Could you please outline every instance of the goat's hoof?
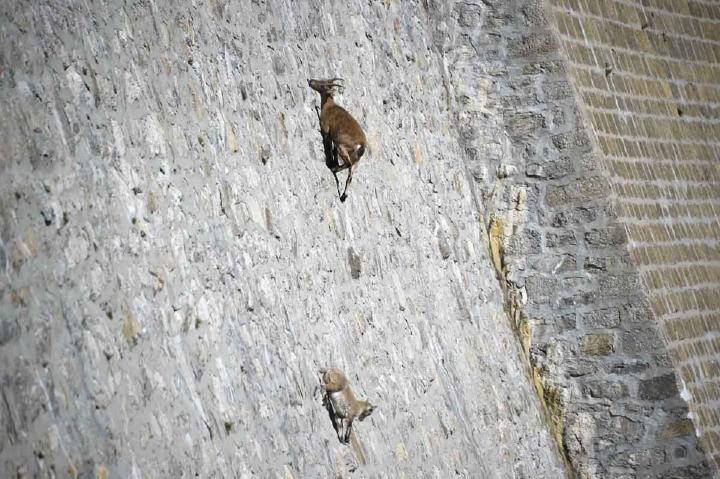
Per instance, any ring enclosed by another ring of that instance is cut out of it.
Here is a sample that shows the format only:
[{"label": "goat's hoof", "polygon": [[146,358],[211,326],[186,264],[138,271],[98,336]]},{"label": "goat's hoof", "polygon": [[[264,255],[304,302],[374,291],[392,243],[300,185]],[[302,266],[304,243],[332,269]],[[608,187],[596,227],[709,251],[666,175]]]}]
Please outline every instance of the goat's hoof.
[{"label": "goat's hoof", "polygon": [[347,197],[344,193],[343,195],[340,196],[340,200],[341,202],[345,202],[345,201]]}]

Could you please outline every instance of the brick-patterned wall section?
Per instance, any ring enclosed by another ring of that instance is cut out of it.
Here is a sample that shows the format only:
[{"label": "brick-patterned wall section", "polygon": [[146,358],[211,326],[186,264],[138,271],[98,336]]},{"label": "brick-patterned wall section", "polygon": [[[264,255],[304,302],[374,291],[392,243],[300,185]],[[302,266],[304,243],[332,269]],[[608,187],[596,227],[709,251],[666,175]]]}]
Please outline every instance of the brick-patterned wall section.
[{"label": "brick-patterned wall section", "polygon": [[616,194],[620,217],[626,228],[632,257],[649,292],[649,298],[683,382],[680,386],[689,401],[693,421],[716,468],[720,462],[720,334],[720,222],[720,162],[720,6],[714,2],[678,0],[639,1],[621,0],[549,0],[547,8],[556,28],[580,102]]},{"label": "brick-patterned wall section", "polygon": [[465,47],[447,55],[455,77],[476,79],[471,89],[455,89],[456,109],[471,175],[480,189],[493,262],[505,291],[508,309],[532,366],[537,389],[545,403],[556,439],[577,476],[585,478],[707,478],[709,470],[688,415],[688,407],[675,386],[676,375],[650,308],[638,272],[629,256],[627,236],[616,214],[609,184],[574,96],[559,47],[548,24],[542,2],[529,0],[486,0],[481,7],[458,3],[460,29]]},{"label": "brick-patterned wall section", "polygon": [[[503,297],[490,265],[486,240],[448,105],[440,55],[458,49],[451,8],[410,2],[238,0],[217,2],[13,1],[0,1],[0,366],[0,478],[294,478],[459,477],[556,479],[566,477],[504,312]],[[307,77],[345,77],[347,90],[338,100],[365,128],[369,143],[345,203],[339,202],[332,174],[325,167],[315,109],[320,96],[307,87]],[[379,406],[371,416],[355,426],[350,447],[339,442],[317,388],[319,367],[340,366],[350,377],[356,394]]]}]

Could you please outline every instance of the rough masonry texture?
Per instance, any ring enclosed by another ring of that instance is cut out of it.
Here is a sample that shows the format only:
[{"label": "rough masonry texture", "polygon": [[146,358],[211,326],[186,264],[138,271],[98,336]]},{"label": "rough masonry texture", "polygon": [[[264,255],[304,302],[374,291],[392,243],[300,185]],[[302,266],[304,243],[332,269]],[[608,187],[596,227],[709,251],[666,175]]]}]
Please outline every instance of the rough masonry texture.
[{"label": "rough masonry texture", "polygon": [[484,22],[479,26],[460,20],[464,56],[458,55],[457,64],[471,65],[475,82],[459,92],[457,106],[469,166],[482,191],[484,220],[488,229],[493,264],[504,287],[507,307],[519,338],[531,360],[537,388],[547,407],[554,433],[576,475],[583,477],[706,477],[711,473],[678,387],[671,358],[652,313],[639,274],[630,257],[624,224],[620,221],[609,181],[591,141],[593,132],[582,119],[572,90],[572,82],[541,1],[485,1],[482,7],[462,7],[462,19],[480,11]]},{"label": "rough masonry texture", "polygon": [[[7,2],[1,4],[0,104],[4,117],[0,131],[0,365],[0,468],[7,477],[528,477],[563,478],[564,469],[503,308],[502,294],[491,265],[474,184],[467,175],[450,100],[445,54],[456,47],[449,32],[458,28],[451,8],[408,2],[200,2],[171,5],[165,2]],[[344,76],[348,93],[337,100],[362,122],[370,143],[344,205],[338,201],[334,180],[325,165],[314,106],[320,100],[305,81],[308,77]],[[320,366],[346,370],[357,394],[379,406],[370,418],[356,425],[352,447],[339,444],[318,390]]]},{"label": "rough masonry texture", "polygon": [[[304,1],[88,2],[2,2],[0,8],[0,336],[0,470],[11,477],[271,477],[708,478],[720,444],[717,433],[718,321],[718,135],[720,12],[712,3],[555,0],[412,1]],[[314,106],[320,102],[306,78],[345,77],[347,89],[337,100],[359,120],[370,140],[344,204],[339,202],[332,175],[325,166]],[[366,421],[356,424],[350,447],[339,444],[318,390],[320,367],[342,367],[357,394],[379,406]]]},{"label": "rough masonry texture", "polygon": [[[581,1],[575,0],[548,0],[548,7],[578,93],[578,98],[614,192],[619,218],[627,232],[630,251],[648,295],[648,300],[679,375],[681,392],[688,401],[693,422],[714,467],[720,466],[720,417],[717,410],[720,397],[720,226],[720,122],[720,4],[703,0],[669,0],[634,2],[626,0]],[[661,375],[642,384],[640,392],[650,396],[671,390],[669,382]]]}]

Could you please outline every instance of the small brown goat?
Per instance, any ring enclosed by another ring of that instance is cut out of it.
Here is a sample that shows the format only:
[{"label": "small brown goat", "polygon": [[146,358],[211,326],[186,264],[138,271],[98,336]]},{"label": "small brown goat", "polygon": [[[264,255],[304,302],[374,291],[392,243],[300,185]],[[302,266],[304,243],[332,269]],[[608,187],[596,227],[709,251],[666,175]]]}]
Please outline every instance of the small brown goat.
[{"label": "small brown goat", "polygon": [[327,369],[323,367],[320,371],[322,382],[321,386],[326,395],[325,400],[329,409],[338,438],[343,443],[349,443],[353,422],[356,419],[362,421],[374,412],[375,407],[366,400],[358,400],[353,393],[348,380],[341,370],[334,368]]},{"label": "small brown goat", "polygon": [[[335,178],[341,202],[345,201],[347,191],[358,163],[365,151],[367,142],[364,132],[356,120],[343,108],[335,103],[333,95],[336,90],[343,87],[338,82],[344,81],[339,78],[324,80],[308,79],[308,86],[321,94],[321,107],[319,115],[321,132],[324,144],[326,157],[326,163],[333,173]],[[350,168],[343,192],[340,194],[337,172]],[[338,164],[337,155],[342,159],[342,164]]]}]

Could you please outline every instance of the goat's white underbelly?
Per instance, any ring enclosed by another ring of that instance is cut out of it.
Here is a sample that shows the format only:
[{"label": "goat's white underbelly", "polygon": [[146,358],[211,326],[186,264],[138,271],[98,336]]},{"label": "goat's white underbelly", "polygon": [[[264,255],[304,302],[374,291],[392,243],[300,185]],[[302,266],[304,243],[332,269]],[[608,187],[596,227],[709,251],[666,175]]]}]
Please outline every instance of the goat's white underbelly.
[{"label": "goat's white underbelly", "polygon": [[330,397],[333,407],[335,414],[341,417],[346,417],[349,412],[349,405],[342,391],[330,393]]}]

